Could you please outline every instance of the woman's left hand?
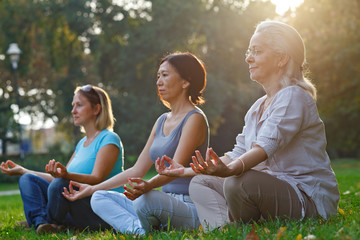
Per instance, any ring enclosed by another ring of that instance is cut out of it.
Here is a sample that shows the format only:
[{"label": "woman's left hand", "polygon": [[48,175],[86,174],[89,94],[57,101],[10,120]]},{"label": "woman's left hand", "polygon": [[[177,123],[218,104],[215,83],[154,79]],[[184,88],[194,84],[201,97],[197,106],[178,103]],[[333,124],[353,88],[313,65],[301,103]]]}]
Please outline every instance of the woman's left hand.
[{"label": "woman's left hand", "polygon": [[55,178],[62,177],[64,178],[68,173],[66,167],[59,162],[57,162],[53,159],[54,160],[50,160],[48,164],[47,164],[45,168],[46,172],[50,174]]},{"label": "woman's left hand", "polygon": [[194,172],[201,174],[210,175],[221,177],[227,177],[231,175],[229,167],[221,161],[221,160],[212,148],[208,148],[206,154],[206,156],[205,161],[199,151],[195,151],[196,157],[194,155],[192,158],[193,163],[189,163]]},{"label": "woman's left hand", "polygon": [[128,183],[131,188],[124,186],[125,191],[124,194],[128,199],[133,200],[150,191],[152,188],[148,182],[140,178],[130,178],[129,180],[128,178]]}]

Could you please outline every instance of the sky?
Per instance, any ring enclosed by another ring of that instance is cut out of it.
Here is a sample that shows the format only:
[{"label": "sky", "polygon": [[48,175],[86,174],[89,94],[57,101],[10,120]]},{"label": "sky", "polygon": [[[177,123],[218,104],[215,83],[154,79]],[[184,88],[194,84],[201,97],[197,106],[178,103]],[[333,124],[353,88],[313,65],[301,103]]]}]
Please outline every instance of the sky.
[{"label": "sky", "polygon": [[293,10],[302,3],[303,3],[303,0],[271,0],[272,3],[276,5],[276,12],[280,15],[284,14],[289,8]]}]

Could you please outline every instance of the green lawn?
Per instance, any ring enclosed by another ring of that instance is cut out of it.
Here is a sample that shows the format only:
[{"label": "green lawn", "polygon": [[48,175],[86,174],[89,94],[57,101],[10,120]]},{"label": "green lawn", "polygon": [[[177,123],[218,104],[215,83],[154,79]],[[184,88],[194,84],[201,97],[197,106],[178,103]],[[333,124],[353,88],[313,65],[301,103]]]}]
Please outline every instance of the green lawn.
[{"label": "green lawn", "polygon": [[15,190],[19,189],[18,188],[18,184],[16,183],[0,183],[0,191]]},{"label": "green lawn", "polygon": [[[238,226],[229,226],[221,230],[216,230],[209,233],[205,233],[200,230],[184,232],[170,230],[161,232],[154,232],[140,239],[244,239],[251,236],[254,237],[248,239],[311,239],[310,234],[318,239],[360,239],[359,225],[360,225],[360,160],[337,160],[332,163],[339,185],[341,196],[338,215],[326,221],[320,218],[301,221],[280,220],[258,224],[246,224]],[[0,239],[69,239],[73,240],[84,239],[100,240],[101,239],[132,239],[136,236],[115,234],[111,231],[99,232],[79,232],[69,231],[65,233],[38,236],[34,229],[26,229],[15,226],[15,223],[25,219],[23,212],[21,199],[19,195],[14,195],[10,196],[0,196]],[[0,183],[0,190],[16,189],[16,185],[12,185],[12,188],[6,188]]]}]

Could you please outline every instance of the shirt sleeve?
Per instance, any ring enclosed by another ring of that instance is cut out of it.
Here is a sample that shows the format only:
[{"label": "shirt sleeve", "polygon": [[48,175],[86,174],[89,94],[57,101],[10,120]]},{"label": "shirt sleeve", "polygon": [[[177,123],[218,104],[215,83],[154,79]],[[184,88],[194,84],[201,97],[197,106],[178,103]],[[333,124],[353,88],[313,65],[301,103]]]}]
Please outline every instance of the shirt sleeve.
[{"label": "shirt sleeve", "polygon": [[246,125],[245,127],[244,125],[242,133],[237,135],[236,139],[236,143],[234,146],[233,150],[225,153],[225,155],[226,155],[232,159],[238,158],[243,154],[246,152],[245,143],[245,136],[244,131],[245,133],[245,129]]},{"label": "shirt sleeve", "polygon": [[261,128],[258,133],[257,139],[254,143],[264,149],[270,159],[277,149],[285,147],[304,126],[304,120],[308,114],[307,111],[310,107],[309,105],[314,102],[309,94],[304,90],[298,87],[290,87],[275,97],[269,109],[268,115],[264,121]]},{"label": "shirt sleeve", "polygon": [[120,138],[116,133],[112,132],[108,132],[108,133],[104,135],[100,142],[98,150],[99,149],[100,149],[104,146],[111,144],[112,144],[116,146],[122,151],[122,146]]}]

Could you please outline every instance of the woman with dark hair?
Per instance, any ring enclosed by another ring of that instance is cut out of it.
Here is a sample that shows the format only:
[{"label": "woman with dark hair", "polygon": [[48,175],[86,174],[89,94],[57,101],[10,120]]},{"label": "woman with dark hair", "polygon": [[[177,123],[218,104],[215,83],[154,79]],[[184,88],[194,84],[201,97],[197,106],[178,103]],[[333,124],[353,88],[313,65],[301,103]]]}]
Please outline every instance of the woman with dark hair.
[{"label": "woman with dark hair", "polygon": [[[158,94],[164,105],[168,107],[171,111],[161,115],[155,123],[146,144],[134,166],[112,178],[100,184],[93,186],[71,182],[70,191],[65,190],[64,196],[70,200],[75,200],[92,194],[91,205],[95,213],[112,226],[117,231],[123,233],[144,234],[152,229],[164,229],[171,227],[178,229],[191,229],[198,228],[199,222],[195,207],[189,196],[189,185],[191,178],[175,178],[157,175],[147,181],[142,179],[156,160],[165,155],[169,156],[182,166],[188,166],[192,156],[196,149],[205,154],[208,145],[209,131],[206,116],[196,105],[205,102],[201,96],[206,84],[206,73],[204,65],[197,57],[190,53],[175,53],[167,56],[161,60],[157,75],[157,88]],[[103,190],[121,186],[129,183],[129,187],[124,187],[126,192],[122,194]],[[163,191],[153,190],[161,186]],[[80,191],[75,191],[72,186],[78,187]]]},{"label": "woman with dark hair", "polygon": [[[210,148],[205,155],[197,152],[193,159],[192,168],[185,168],[165,157],[156,164],[158,172],[169,176],[180,177],[198,175],[192,179],[190,186],[190,195],[196,206],[200,220],[204,228],[212,229],[217,228],[231,221],[247,222],[284,217],[295,219],[301,219],[305,217],[321,216],[326,219],[336,214],[339,198],[338,185],[330,165],[330,160],[326,152],[326,139],[324,125],[319,116],[316,104],[316,89],[310,81],[303,75],[303,66],[305,62],[305,46],[300,35],[292,26],[276,21],[264,21],[258,25],[250,41],[249,47],[245,55],[245,60],[249,66],[250,78],[260,84],[267,94],[258,99],[251,107],[245,117],[245,125],[242,132],[236,138],[236,143],[234,148],[222,157],[218,157],[214,150]],[[170,168],[164,165],[165,161],[171,164]]]},{"label": "woman with dark hair", "polygon": [[[87,135],[79,141],[73,154],[66,167],[59,162],[51,159],[45,168],[46,173],[29,170],[9,160],[0,164],[0,168],[3,173],[10,175],[22,175],[19,180],[19,186],[21,195],[23,202],[26,219],[29,226],[34,226],[38,233],[46,233],[62,231],[66,227],[87,228],[97,230],[100,228],[110,228],[110,226],[95,214],[90,207],[90,197],[73,202],[70,202],[62,196],[63,188],[68,186],[70,180],[85,183],[92,185],[99,183],[123,171],[123,148],[119,137],[116,133],[112,132],[114,121],[110,99],[107,93],[101,88],[89,85],[81,87],[77,87],[74,93],[72,113],[75,125],[81,127],[81,131]],[[111,189],[118,192],[123,192],[123,188]]]}]

